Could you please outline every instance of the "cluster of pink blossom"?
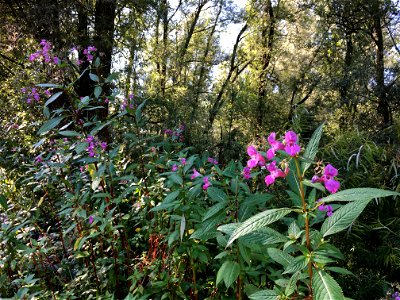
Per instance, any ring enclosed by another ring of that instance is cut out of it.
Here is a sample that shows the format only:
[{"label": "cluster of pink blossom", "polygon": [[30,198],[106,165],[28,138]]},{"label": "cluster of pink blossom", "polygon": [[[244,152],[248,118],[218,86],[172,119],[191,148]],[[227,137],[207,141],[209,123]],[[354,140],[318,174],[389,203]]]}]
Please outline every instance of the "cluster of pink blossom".
[{"label": "cluster of pink blossom", "polygon": [[[325,211],[327,216],[330,217],[333,213],[333,207],[330,205],[326,205],[323,203],[317,208],[321,211]],[[320,201],[319,199],[317,202]]]},{"label": "cluster of pink blossom", "polygon": [[[252,169],[258,166],[264,167],[270,172],[265,178],[265,182],[267,186],[272,185],[277,178],[283,178],[287,176],[289,172],[289,169],[285,160],[281,162],[282,169],[278,167],[276,160],[273,160],[276,154],[276,152],[280,150],[286,152],[290,157],[295,157],[300,153],[301,149],[298,143],[298,138],[296,133],[292,131],[285,132],[282,142],[276,139],[276,133],[272,132],[268,137],[268,142],[270,146],[266,153],[266,158],[257,150],[255,146],[248,146],[247,152],[250,158],[247,162],[247,166],[243,170],[243,176],[246,180],[251,178],[251,169]],[[312,183],[319,182],[324,184],[326,189],[331,193],[336,193],[340,187],[340,183],[334,179],[338,174],[338,170],[329,164],[324,167],[323,175],[320,177],[316,175],[312,178]],[[328,216],[332,209],[328,206],[322,206],[323,210],[327,207]],[[271,162],[267,165],[266,159]]]},{"label": "cluster of pink blossom", "polygon": [[212,185],[209,181],[209,179],[206,175],[203,179],[203,187],[202,185],[203,190],[206,190]]},{"label": "cluster of pink blossom", "polygon": [[[284,169],[278,168],[275,160],[266,165],[266,160],[262,153],[258,152],[255,146],[252,145],[247,148],[247,152],[250,158],[247,162],[247,167],[243,171],[243,175],[245,179],[251,179],[251,170],[257,166],[266,167],[270,174],[265,177],[265,182],[267,186],[272,185],[277,178],[282,178],[286,177],[289,171],[288,167],[283,163]],[[301,149],[297,142],[297,134],[292,131],[285,132],[285,134],[283,142],[276,140],[276,133],[272,132],[268,137],[268,143],[270,144],[270,148],[267,151],[266,156],[267,160],[271,161],[275,157],[277,150],[283,150],[289,155],[293,157],[297,156],[300,152]]]},{"label": "cluster of pink blossom", "polygon": [[92,135],[90,135],[86,138],[86,142],[90,145],[88,145],[87,150],[89,154],[90,157],[94,157],[96,155],[96,151],[95,151],[98,146],[104,151],[107,149],[107,143],[96,140]]},{"label": "cluster of pink blossom", "polygon": [[[86,61],[90,63],[92,62],[94,57],[93,55],[97,50],[98,49],[94,46],[89,46],[82,51],[82,52],[85,57],[84,56],[83,60],[78,59],[77,61],[77,65],[81,65],[84,61]],[[79,52],[79,51],[77,47],[73,47],[70,51],[73,52]]]},{"label": "cluster of pink blossom", "polygon": [[42,49],[37,51],[34,53],[30,54],[29,59],[29,61],[33,62],[34,61],[40,61],[42,60],[46,63],[54,62],[52,63],[57,64],[58,64],[60,60],[57,56],[52,56],[51,52],[52,48],[52,46],[50,42],[44,39],[42,39],[40,43],[42,47]]},{"label": "cluster of pink blossom", "polygon": [[335,168],[330,164],[326,165],[323,171],[323,175],[320,177],[316,175],[315,174],[312,178],[312,183],[319,182],[323,183],[325,187],[328,191],[332,193],[336,193],[339,190],[340,186],[340,182],[339,182],[333,178],[338,175],[338,170]]},{"label": "cluster of pink blossom", "polygon": [[122,111],[126,109],[128,106],[131,110],[132,109],[134,108],[133,104],[133,100],[132,100],[134,96],[132,95],[134,94],[130,94],[129,97],[129,99],[124,99],[121,105],[121,109]]},{"label": "cluster of pink blossom", "polygon": [[[27,98],[26,100],[28,104],[32,104],[33,102],[34,101],[39,102],[41,98],[39,92],[40,91],[36,88],[22,88],[21,91],[22,93],[27,94]],[[51,95],[51,93],[49,90],[45,90],[44,93],[47,97]]]},{"label": "cluster of pink blossom", "polygon": [[[186,158],[183,157],[179,159],[180,163],[182,166],[186,165]],[[172,172],[176,172],[178,170],[178,166],[177,164],[173,164],[171,170]]]},{"label": "cluster of pink blossom", "polygon": [[213,164],[213,165],[217,165],[218,163],[218,161],[214,158],[212,157],[208,157],[207,162]]},{"label": "cluster of pink blossom", "polygon": [[184,141],[184,137],[183,133],[185,129],[185,125],[183,124],[182,123],[179,127],[179,128],[173,130],[169,129],[165,129],[163,132],[166,136],[171,137],[172,140],[175,141],[183,142]]}]

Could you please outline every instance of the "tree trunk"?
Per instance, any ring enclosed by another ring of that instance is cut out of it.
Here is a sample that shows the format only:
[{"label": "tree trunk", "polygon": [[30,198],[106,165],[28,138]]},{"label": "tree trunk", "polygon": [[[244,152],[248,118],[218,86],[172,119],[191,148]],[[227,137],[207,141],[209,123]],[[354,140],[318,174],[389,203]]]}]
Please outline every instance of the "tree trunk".
[{"label": "tree trunk", "polygon": [[270,0],[267,0],[264,8],[263,17],[265,25],[262,29],[261,34],[262,53],[261,62],[262,62],[261,71],[259,77],[258,100],[256,120],[257,120],[257,125],[261,128],[263,127],[263,123],[267,108],[266,106],[267,86],[267,78],[268,72],[267,70],[271,60],[272,53],[274,40],[275,28],[275,18],[273,9],[272,4]]}]

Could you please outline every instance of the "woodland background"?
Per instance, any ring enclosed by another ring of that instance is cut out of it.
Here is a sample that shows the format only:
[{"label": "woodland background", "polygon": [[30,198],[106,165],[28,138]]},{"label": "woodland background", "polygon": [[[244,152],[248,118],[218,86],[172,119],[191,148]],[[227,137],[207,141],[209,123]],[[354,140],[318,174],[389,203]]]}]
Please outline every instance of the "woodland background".
[{"label": "woodland background", "polygon": [[[206,151],[223,165],[231,160],[244,160],[246,146],[252,143],[264,144],[269,132],[293,129],[307,140],[316,127],[325,122],[321,156],[339,169],[342,188],[370,186],[394,190],[399,190],[400,154],[400,5],[396,0],[337,0],[331,1],[309,0],[247,0],[244,8],[237,7],[234,2],[226,0],[76,0],[66,1],[44,0],[0,0],[0,193],[7,194],[17,212],[29,211],[39,200],[20,179],[25,173],[28,161],[33,161],[37,153],[32,149],[37,141],[37,131],[46,119],[41,110],[28,105],[21,92],[24,87],[61,79],[67,81],[69,75],[51,71],[28,60],[29,55],[37,50],[38,40],[49,40],[62,60],[68,61],[67,51],[73,47],[96,46],[101,64],[97,76],[104,78],[117,71],[120,78],[104,86],[101,92],[104,97],[114,97],[117,104],[114,108],[103,102],[104,110],[94,113],[99,120],[107,120],[116,113],[115,107],[130,98],[136,104],[145,102],[146,132],[162,135],[165,129],[184,128],[184,145],[197,153]],[[373,202],[354,227],[337,237],[337,243],[346,255],[346,265],[356,276],[342,279],[342,287],[354,299],[379,299],[398,282],[400,266],[400,205],[398,201]],[[100,133],[108,143],[121,143],[123,133],[132,129],[132,123],[120,123],[117,130],[105,130]],[[95,85],[87,73],[79,80],[76,90],[77,96],[84,97],[93,93]],[[221,44],[221,35],[233,24],[239,29],[233,39],[233,48]],[[7,283],[7,258],[0,255],[0,278]],[[52,105],[52,109],[62,108],[69,100],[60,96]],[[10,294],[2,284],[0,293]],[[146,245],[149,236],[144,236],[141,241]],[[78,72],[88,67],[83,63]],[[45,213],[36,217],[43,220]]]}]

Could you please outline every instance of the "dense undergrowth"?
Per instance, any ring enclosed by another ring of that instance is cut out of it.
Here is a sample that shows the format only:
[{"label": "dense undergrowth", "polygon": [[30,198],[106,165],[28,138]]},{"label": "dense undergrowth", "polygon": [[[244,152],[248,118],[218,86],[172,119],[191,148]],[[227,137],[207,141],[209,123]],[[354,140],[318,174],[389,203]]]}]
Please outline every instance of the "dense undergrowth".
[{"label": "dense undergrowth", "polygon": [[[92,54],[93,48],[86,48],[86,58],[90,65],[83,73],[70,71],[70,64],[55,58],[44,41],[41,49],[31,59],[52,74],[69,74],[60,82],[55,80],[24,89],[22,107],[38,115],[43,113],[44,119],[31,128],[33,132],[22,145],[16,137],[6,139],[1,143],[0,178],[1,196],[0,296],[4,298],[35,299],[345,299],[344,295],[356,299],[391,298],[399,289],[397,281],[400,264],[400,230],[398,194],[389,190],[398,190],[399,159],[394,144],[379,144],[365,134],[355,132],[336,136],[327,141],[323,139],[324,125],[313,128],[313,134],[303,134],[307,141],[302,140],[292,131],[273,133],[250,146],[235,160],[212,153],[199,153],[185,144],[185,124],[158,132],[146,122],[146,99],[137,97],[120,98],[116,92],[105,97],[103,93],[117,77],[99,78],[95,70],[101,66]],[[85,98],[76,97],[75,86],[84,73],[92,79],[93,93]],[[107,107],[111,112],[106,119],[99,118],[99,112]],[[301,128],[295,128],[302,138]],[[79,79],[69,80],[74,75]]]}]

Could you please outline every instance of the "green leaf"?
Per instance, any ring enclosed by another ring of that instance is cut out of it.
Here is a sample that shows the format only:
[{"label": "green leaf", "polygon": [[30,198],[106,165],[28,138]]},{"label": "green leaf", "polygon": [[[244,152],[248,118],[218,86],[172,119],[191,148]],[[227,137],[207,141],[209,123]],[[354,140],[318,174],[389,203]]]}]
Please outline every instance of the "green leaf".
[{"label": "green leaf", "polygon": [[214,187],[210,187],[207,189],[207,193],[209,197],[213,200],[217,202],[224,201],[228,200],[227,199],[227,197],[226,193],[222,190],[218,188]]},{"label": "green leaf", "polygon": [[113,80],[117,79],[119,75],[119,73],[115,72],[113,73],[112,73],[106,78],[105,82],[107,83],[112,81]]},{"label": "green leaf", "polygon": [[7,200],[4,195],[0,194],[0,205],[4,207],[3,208],[7,210],[8,208]]},{"label": "green leaf", "polygon": [[374,198],[378,198],[392,196],[400,196],[400,193],[392,191],[380,189],[372,188],[356,188],[352,189],[349,189],[337,192],[326,197],[321,199],[321,201],[326,203],[336,201],[355,201],[370,200]]},{"label": "green leaf", "polygon": [[325,269],[330,271],[345,275],[350,275],[355,276],[352,272],[344,268],[338,267],[325,267]]},{"label": "green leaf", "polygon": [[36,84],[36,86],[43,88],[63,88],[63,86],[58,84],[51,84],[45,83],[47,84]]},{"label": "green leaf", "polygon": [[342,290],[339,285],[330,275],[325,272],[321,270],[314,270],[312,281],[312,287],[314,294],[314,300],[340,300],[345,299]]},{"label": "green leaf", "polygon": [[146,104],[146,100],[142,102],[137,108],[135,112],[136,121],[138,124],[142,118],[142,111],[143,109]]},{"label": "green leaf", "polygon": [[293,259],[285,269],[286,270],[282,273],[285,274],[290,273],[294,273],[298,271],[302,271],[303,269],[307,267],[309,260],[306,256],[298,256]]},{"label": "green leaf", "polygon": [[276,262],[280,264],[284,267],[286,268],[293,260],[293,257],[287,253],[286,253],[279,249],[275,248],[268,248],[267,251],[268,255]]},{"label": "green leaf", "polygon": [[60,131],[59,134],[64,136],[71,137],[79,137],[83,136],[79,133],[75,131],[71,131],[68,130],[64,131]]},{"label": "green leaf", "polygon": [[42,128],[39,129],[37,134],[44,134],[46,133],[57,126],[63,119],[65,117],[61,116],[49,120],[40,127]]},{"label": "green leaf", "polygon": [[164,204],[169,203],[177,198],[181,191],[180,189],[177,190],[168,194],[165,198],[163,202]]},{"label": "green leaf", "polygon": [[183,183],[183,179],[178,174],[174,173],[170,175],[169,178],[171,181],[179,185],[182,185]]},{"label": "green leaf", "polygon": [[[318,151],[319,144],[323,129],[324,124],[321,124],[314,132],[312,135],[310,140],[307,146],[303,156],[308,160],[313,161]],[[303,162],[302,165],[303,174],[310,167],[311,163],[312,162]]]},{"label": "green leaf", "polygon": [[54,94],[45,102],[45,106],[47,106],[51,103],[55,101],[63,92],[64,91],[59,91],[61,92],[58,92]]},{"label": "green leaf", "polygon": [[101,96],[102,91],[103,91],[101,86],[96,86],[94,90],[94,94],[95,98],[99,98],[100,94]]},{"label": "green leaf", "polygon": [[218,203],[208,209],[206,213],[203,218],[203,222],[204,221],[208,219],[216,214],[227,206],[227,202],[225,201]]},{"label": "green leaf", "polygon": [[252,300],[278,300],[278,294],[273,290],[262,290],[249,295],[249,299]]},{"label": "green leaf", "polygon": [[371,199],[364,200],[352,202],[345,205],[341,207],[336,211],[334,212],[332,216],[328,217],[323,223],[320,231],[323,237],[339,232],[349,227],[361,213],[367,205]]},{"label": "green leaf", "polygon": [[219,270],[217,274],[216,282],[217,286],[223,279],[226,287],[229,288],[237,278],[239,276],[240,272],[240,266],[237,262],[231,261],[228,260],[223,263]]},{"label": "green leaf", "polygon": [[229,240],[227,246],[229,246],[233,241],[242,236],[264,227],[282,218],[286,215],[289,214],[292,210],[288,208],[281,208],[277,209],[273,209],[267,210],[256,215],[248,219],[244,222],[240,224],[236,230],[234,231]]},{"label": "green leaf", "polygon": [[288,239],[287,237],[272,229],[268,227],[264,227],[245,235],[241,239],[241,241],[249,246],[254,245],[269,245],[279,243],[283,243],[287,241]]},{"label": "green leaf", "polygon": [[296,289],[297,285],[296,284],[300,277],[300,271],[298,271],[294,273],[289,280],[285,289],[285,295],[287,296],[291,296],[289,295],[293,294]]},{"label": "green leaf", "polygon": [[96,74],[90,73],[89,72],[89,76],[92,81],[99,82],[99,78]]},{"label": "green leaf", "polygon": [[182,241],[186,226],[186,219],[184,215],[185,214],[182,214],[180,226],[180,237],[181,241]]}]

